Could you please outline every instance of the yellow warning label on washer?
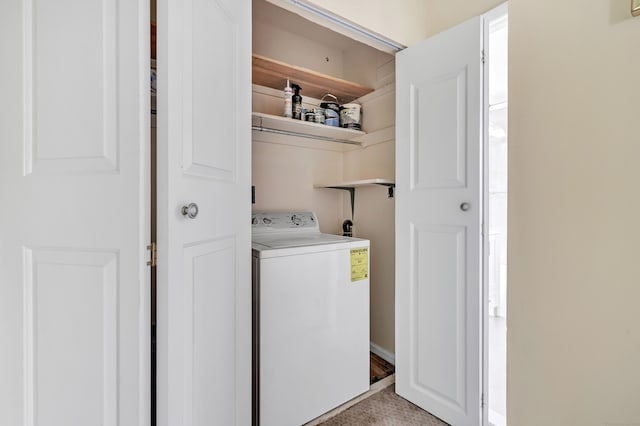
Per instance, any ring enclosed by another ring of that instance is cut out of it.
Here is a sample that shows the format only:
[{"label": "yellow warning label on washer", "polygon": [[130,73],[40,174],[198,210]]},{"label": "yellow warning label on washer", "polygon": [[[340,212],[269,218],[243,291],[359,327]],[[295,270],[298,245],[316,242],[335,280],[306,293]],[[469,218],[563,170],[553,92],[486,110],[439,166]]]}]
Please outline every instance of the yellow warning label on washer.
[{"label": "yellow warning label on washer", "polygon": [[351,251],[351,282],[362,280],[368,278],[369,259],[368,256],[368,248],[352,248]]}]

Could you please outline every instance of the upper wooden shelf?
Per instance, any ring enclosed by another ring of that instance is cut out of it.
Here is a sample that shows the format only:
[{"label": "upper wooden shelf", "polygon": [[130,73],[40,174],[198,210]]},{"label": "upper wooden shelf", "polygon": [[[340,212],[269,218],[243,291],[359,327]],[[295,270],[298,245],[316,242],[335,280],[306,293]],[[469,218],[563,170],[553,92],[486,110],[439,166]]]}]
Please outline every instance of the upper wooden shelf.
[{"label": "upper wooden shelf", "polygon": [[330,93],[337,97],[342,104],[347,103],[374,91],[374,89],[351,82],[322,74],[316,72],[305,68],[295,66],[254,54],[253,57],[253,83],[256,84],[280,90],[284,89],[287,79],[301,86],[303,95],[319,99],[326,94]]}]

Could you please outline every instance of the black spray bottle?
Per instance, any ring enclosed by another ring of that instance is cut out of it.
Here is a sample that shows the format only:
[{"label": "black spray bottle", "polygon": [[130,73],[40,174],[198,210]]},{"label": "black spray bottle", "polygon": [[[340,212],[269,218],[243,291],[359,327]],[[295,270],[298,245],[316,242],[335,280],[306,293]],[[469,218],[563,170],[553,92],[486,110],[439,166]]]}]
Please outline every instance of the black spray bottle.
[{"label": "black spray bottle", "polygon": [[292,118],[300,120],[302,117],[301,111],[302,109],[302,96],[300,95],[301,87],[296,84],[291,84],[294,91],[294,95],[292,97]]}]

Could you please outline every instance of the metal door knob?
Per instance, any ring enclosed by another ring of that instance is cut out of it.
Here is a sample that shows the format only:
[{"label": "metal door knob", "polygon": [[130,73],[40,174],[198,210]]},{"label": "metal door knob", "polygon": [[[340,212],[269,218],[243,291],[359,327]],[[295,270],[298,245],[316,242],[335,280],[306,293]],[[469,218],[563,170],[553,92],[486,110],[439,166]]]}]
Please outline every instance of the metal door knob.
[{"label": "metal door knob", "polygon": [[460,204],[460,209],[463,211],[468,211],[470,208],[471,207],[470,203],[466,202],[464,202]]},{"label": "metal door knob", "polygon": [[196,203],[190,203],[190,204],[183,206],[181,210],[182,215],[187,217],[191,219],[195,219],[198,214],[199,209]]}]

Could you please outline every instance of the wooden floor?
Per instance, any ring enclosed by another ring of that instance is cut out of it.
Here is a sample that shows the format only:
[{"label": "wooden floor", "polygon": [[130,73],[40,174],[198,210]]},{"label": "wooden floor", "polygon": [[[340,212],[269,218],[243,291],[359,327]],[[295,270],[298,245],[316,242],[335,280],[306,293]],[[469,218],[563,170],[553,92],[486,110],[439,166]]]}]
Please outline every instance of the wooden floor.
[{"label": "wooden floor", "polygon": [[390,375],[394,374],[395,370],[394,366],[382,358],[375,354],[370,352],[370,385]]}]

